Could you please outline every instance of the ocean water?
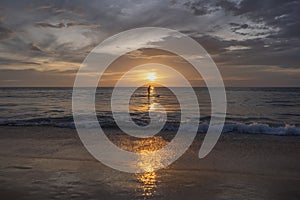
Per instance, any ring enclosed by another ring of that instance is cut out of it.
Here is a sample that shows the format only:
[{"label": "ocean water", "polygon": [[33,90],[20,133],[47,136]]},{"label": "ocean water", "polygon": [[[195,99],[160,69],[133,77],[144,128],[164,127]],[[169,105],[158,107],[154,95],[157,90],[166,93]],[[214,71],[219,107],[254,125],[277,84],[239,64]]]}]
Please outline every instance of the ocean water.
[{"label": "ocean water", "polygon": [[[226,122],[222,132],[226,133],[231,132],[257,134],[294,135],[300,135],[300,88],[226,88],[227,100],[227,105]],[[70,128],[75,128],[72,115],[72,88],[0,88],[0,125],[23,126],[54,126]],[[148,97],[147,92],[147,88],[140,88],[132,95],[129,106],[129,110],[132,120],[139,125],[144,125],[149,123],[149,110],[151,106],[159,104],[163,106],[167,113],[166,125],[164,127],[165,130],[176,130],[181,122],[180,117],[181,109],[176,97],[168,88],[154,88],[152,95]],[[95,97],[95,107],[99,123],[104,127],[112,127],[116,126],[112,116],[110,103],[112,90],[114,88],[98,88]],[[196,94],[198,99],[201,115],[196,119],[190,119],[199,121],[198,133],[206,133],[210,119],[210,98],[206,88],[194,88]],[[121,111],[128,112],[128,107],[124,107]],[[175,89],[184,92],[185,88],[177,88]],[[126,92],[126,87],[122,92]]]}]

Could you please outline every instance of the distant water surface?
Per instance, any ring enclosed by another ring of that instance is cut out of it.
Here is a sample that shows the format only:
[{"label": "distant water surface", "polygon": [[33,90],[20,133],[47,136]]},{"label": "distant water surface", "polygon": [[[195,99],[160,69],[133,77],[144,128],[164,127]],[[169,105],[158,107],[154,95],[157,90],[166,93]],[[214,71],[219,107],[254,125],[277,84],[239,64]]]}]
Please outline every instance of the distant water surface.
[{"label": "distant water surface", "polygon": [[[294,135],[300,135],[300,88],[226,88],[227,96],[227,111],[226,124],[222,132],[254,133],[261,134]],[[0,88],[0,125],[23,125],[38,126],[45,125],[74,128],[74,124],[72,114],[72,88]],[[138,124],[148,123],[149,117],[148,113],[149,109],[152,104],[160,104],[164,106],[168,114],[168,119],[165,130],[173,130],[180,121],[180,108],[177,99],[169,89],[165,88],[155,88],[152,95],[149,100],[147,93],[147,88],[139,88],[132,96],[130,103],[130,113],[133,120]],[[111,93],[113,88],[98,88],[96,95],[96,111],[100,124],[107,127],[111,127],[115,126],[110,109],[110,103]],[[198,98],[201,115],[198,132],[206,132],[210,118],[210,100],[208,92],[206,88],[194,88]],[[185,88],[175,88],[184,92]],[[128,108],[124,108],[124,112],[128,110]],[[123,88],[125,93],[127,88]]]}]

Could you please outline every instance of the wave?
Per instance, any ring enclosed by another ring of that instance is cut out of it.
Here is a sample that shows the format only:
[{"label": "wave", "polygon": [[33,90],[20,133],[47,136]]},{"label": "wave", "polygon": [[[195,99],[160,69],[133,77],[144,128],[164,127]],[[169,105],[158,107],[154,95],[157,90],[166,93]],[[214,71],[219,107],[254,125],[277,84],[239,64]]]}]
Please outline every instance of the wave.
[{"label": "wave", "polygon": [[[300,135],[300,128],[299,126],[291,125],[287,124],[283,126],[273,127],[267,124],[261,124],[257,123],[247,124],[237,123],[235,124],[226,124],[224,125],[222,133],[231,133],[252,134],[257,134],[278,135]],[[207,132],[208,126],[207,124],[200,124],[198,130],[198,132],[205,133]]]},{"label": "wave", "polygon": [[51,126],[58,127],[71,128],[75,128],[75,125],[72,116],[65,116],[67,117],[51,118],[38,118],[23,120],[0,120],[0,125],[5,126],[5,125],[12,126]]},{"label": "wave", "polygon": [[[229,133],[252,134],[258,134],[275,135],[288,136],[292,135],[295,136],[300,136],[300,126],[291,125],[287,124],[283,125],[275,126],[269,124],[257,123],[252,123],[248,124],[244,123],[226,123],[223,128],[222,133]],[[65,128],[75,128],[75,125],[72,116],[61,118],[44,118],[25,120],[0,120],[0,126],[49,126]],[[98,118],[101,127],[106,128],[116,128],[117,126],[111,117],[106,116]],[[179,124],[178,122],[167,122],[163,128],[164,131],[177,131]],[[209,125],[208,123],[200,123],[198,129],[198,133],[206,133],[208,129]],[[89,124],[85,124],[84,127],[89,128],[93,128]],[[187,132],[189,127],[185,127]]]}]

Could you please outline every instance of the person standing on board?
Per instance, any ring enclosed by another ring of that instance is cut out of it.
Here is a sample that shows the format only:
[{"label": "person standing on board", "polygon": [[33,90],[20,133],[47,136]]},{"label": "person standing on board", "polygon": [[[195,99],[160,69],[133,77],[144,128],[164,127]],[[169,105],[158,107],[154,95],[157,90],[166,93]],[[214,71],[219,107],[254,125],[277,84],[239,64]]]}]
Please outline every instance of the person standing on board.
[{"label": "person standing on board", "polygon": [[148,88],[148,98],[150,96],[151,92],[151,85],[149,85]]}]

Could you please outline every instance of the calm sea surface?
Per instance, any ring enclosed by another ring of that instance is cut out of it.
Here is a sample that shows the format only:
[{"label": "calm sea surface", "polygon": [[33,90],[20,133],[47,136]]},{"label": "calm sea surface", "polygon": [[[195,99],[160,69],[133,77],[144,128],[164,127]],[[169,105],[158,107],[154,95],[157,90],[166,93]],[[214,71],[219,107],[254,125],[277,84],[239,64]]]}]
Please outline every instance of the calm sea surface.
[{"label": "calm sea surface", "polygon": [[[295,135],[300,135],[300,88],[227,88],[227,112],[226,123],[223,132],[255,133],[262,134]],[[19,125],[40,126],[45,125],[74,128],[74,124],[72,114],[72,88],[0,88],[0,125]],[[168,114],[167,123],[164,128],[168,130],[173,130],[180,121],[180,108],[177,99],[169,89],[165,88],[155,88],[152,96],[148,99],[147,92],[147,88],[139,88],[132,96],[129,108],[130,114],[133,120],[138,124],[147,124],[149,120],[148,112],[152,104],[159,104],[163,105]],[[99,122],[102,126],[111,127],[115,126],[110,107],[110,101],[112,88],[99,88],[96,94],[96,110]],[[206,132],[210,118],[210,100],[208,92],[206,88],[194,88],[196,94],[198,98],[201,115],[199,119],[192,120],[200,120],[198,132]],[[185,88],[175,88],[184,92]],[[124,111],[128,111],[128,106]],[[123,91],[126,92],[126,87]]]}]

